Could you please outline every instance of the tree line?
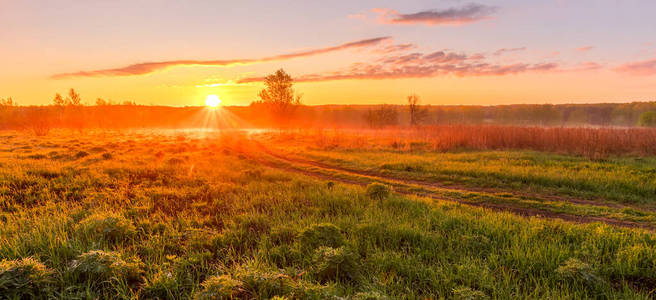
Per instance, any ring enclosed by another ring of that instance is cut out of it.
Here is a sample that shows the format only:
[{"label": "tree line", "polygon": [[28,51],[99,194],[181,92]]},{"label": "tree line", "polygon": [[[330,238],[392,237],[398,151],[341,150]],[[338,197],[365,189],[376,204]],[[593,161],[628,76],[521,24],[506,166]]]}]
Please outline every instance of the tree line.
[{"label": "tree line", "polygon": [[[301,103],[302,95],[295,90],[293,78],[282,69],[264,78],[264,87],[249,107],[224,107],[224,111],[231,112],[231,117],[244,122],[238,126],[292,128],[323,127],[344,127],[359,128],[366,127],[376,129],[388,127],[451,124],[487,124],[541,126],[618,126],[631,127],[635,126],[656,127],[656,102],[639,102],[615,104],[507,105],[489,106],[443,105],[423,105],[420,96],[412,94],[407,97],[405,105],[332,105],[306,106]],[[176,128],[208,126],[197,118],[203,107],[175,107],[138,105],[132,101],[115,102],[98,98],[93,105],[85,105],[79,93],[71,88],[66,96],[57,93],[49,106],[19,106],[12,98],[0,99],[0,129],[28,129],[39,135],[46,135],[51,128],[68,128],[76,130],[87,128],[134,128],[155,127]]]}]

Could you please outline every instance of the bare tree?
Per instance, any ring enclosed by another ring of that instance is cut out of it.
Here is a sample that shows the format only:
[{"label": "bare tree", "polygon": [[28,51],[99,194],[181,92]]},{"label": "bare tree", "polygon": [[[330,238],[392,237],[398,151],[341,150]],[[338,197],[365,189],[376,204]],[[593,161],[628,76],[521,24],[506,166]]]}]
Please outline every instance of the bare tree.
[{"label": "bare tree", "polygon": [[81,102],[82,100],[79,94],[75,92],[75,91],[72,87],[69,91],[69,95],[67,99],[67,104],[70,105],[75,106],[79,106],[83,104]]},{"label": "bare tree", "polygon": [[66,102],[62,96],[58,93],[54,96],[53,103],[56,106],[62,106],[66,104]]},{"label": "bare tree", "polygon": [[274,118],[274,121],[281,126],[286,124],[293,115],[294,111],[300,103],[301,95],[296,93],[293,88],[293,80],[290,75],[286,73],[283,69],[279,69],[274,74],[268,75],[265,79],[265,88],[258,94],[261,100],[260,103],[267,105]]},{"label": "bare tree", "polygon": [[420,96],[414,94],[407,97],[408,107],[409,107],[410,121],[410,126],[416,126],[421,124],[425,120],[427,116],[427,109],[420,106]]}]

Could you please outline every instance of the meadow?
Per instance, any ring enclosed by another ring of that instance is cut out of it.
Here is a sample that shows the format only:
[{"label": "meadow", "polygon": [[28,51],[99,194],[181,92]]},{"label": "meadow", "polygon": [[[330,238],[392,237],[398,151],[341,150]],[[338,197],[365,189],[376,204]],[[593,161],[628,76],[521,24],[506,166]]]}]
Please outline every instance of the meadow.
[{"label": "meadow", "polygon": [[0,133],[0,299],[88,299],[92,298],[131,299],[549,299],[593,298],[606,299],[653,299],[656,288],[656,214],[654,207],[656,161],[649,152],[606,152],[602,155],[517,147],[436,147],[428,137],[404,139],[402,135],[337,132],[160,131],[156,130],[84,131],[55,130],[39,138],[27,132],[4,131]]}]

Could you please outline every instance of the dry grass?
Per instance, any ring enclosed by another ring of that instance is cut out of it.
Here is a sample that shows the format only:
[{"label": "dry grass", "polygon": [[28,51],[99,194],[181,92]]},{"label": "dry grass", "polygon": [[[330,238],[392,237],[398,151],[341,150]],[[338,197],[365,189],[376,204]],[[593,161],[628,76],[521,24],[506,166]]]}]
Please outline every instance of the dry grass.
[{"label": "dry grass", "polygon": [[378,148],[382,145],[386,145],[396,150],[409,151],[446,151],[466,149],[471,150],[529,150],[579,155],[595,159],[605,158],[611,155],[637,155],[641,156],[656,155],[656,129],[638,128],[534,127],[487,125],[439,125],[427,126],[411,130],[405,129],[349,132],[345,131],[325,131],[308,133],[309,136],[315,139],[316,145],[327,148],[333,147],[348,148]]}]

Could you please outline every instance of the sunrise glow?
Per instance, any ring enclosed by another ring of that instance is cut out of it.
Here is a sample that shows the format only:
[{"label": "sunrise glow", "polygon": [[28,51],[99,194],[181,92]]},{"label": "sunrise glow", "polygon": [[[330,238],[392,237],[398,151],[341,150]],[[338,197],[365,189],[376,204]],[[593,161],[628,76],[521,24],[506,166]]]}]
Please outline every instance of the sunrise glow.
[{"label": "sunrise glow", "polygon": [[220,98],[216,95],[208,95],[205,100],[205,105],[209,107],[214,108],[218,107],[221,103],[221,102]]}]

